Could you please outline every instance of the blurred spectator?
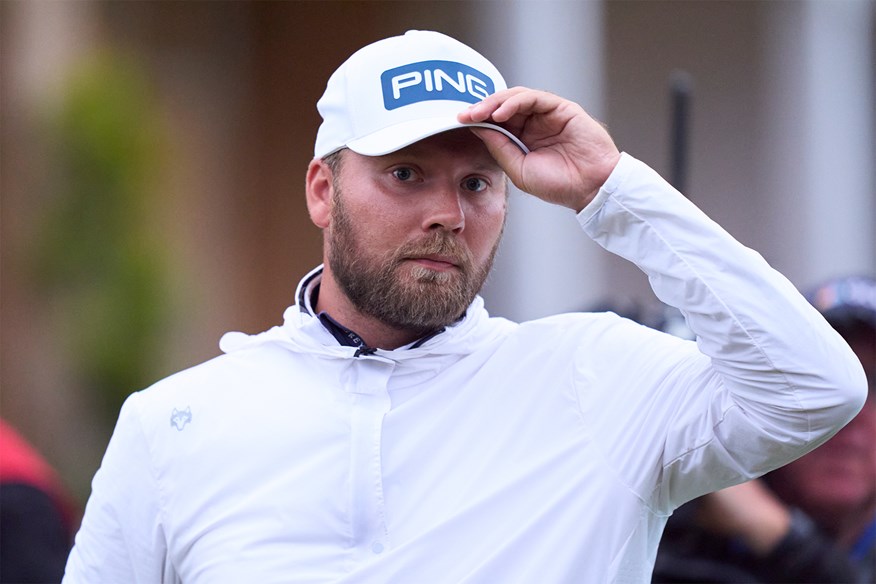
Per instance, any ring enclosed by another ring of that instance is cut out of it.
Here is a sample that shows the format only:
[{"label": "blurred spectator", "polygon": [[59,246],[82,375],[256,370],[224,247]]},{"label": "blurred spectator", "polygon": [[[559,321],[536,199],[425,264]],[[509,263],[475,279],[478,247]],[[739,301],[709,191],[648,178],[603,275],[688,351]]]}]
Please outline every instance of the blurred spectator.
[{"label": "blurred spectator", "polygon": [[773,582],[876,583],[876,396],[876,279],[852,277],[832,281],[820,287],[810,296],[810,300],[849,343],[864,365],[870,386],[870,398],[858,416],[821,447],[760,479],[704,496],[680,508],[669,521],[658,552],[653,581],[663,583]]},{"label": "blurred spectator", "polygon": [[12,427],[0,419],[0,583],[48,583],[61,581],[74,534],[74,507],[52,468]]}]

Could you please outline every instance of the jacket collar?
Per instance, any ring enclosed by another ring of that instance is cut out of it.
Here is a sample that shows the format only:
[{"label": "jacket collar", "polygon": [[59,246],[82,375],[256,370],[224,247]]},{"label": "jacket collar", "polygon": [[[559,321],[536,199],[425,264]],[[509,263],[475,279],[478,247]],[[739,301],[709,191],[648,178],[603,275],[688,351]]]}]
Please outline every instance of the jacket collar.
[{"label": "jacket collar", "polygon": [[[362,355],[357,347],[342,345],[337,338],[328,331],[323,322],[315,313],[312,304],[313,295],[320,282],[323,266],[319,265],[303,278],[296,289],[296,304],[287,308],[284,314],[284,324],[256,335],[235,332],[225,333],[219,345],[225,353],[251,348],[268,343],[281,345],[295,352],[306,352],[332,358],[348,359]],[[480,296],[476,296],[464,315],[456,322],[435,334],[394,350],[378,349],[367,354],[399,362],[411,359],[420,359],[428,355],[434,356],[469,353],[479,346],[507,333],[516,324],[501,318],[489,318]]]},{"label": "jacket collar", "polygon": [[[373,354],[375,349],[367,346],[359,334],[341,324],[324,311],[317,313],[314,307],[319,291],[324,265],[321,264],[302,279],[296,291],[297,305],[301,311],[307,315],[317,317],[325,329],[343,346],[355,347],[359,349],[358,354],[367,353]],[[418,348],[431,339],[445,331],[446,327],[441,328],[431,332],[403,348]],[[459,320],[464,319],[464,313]]]}]

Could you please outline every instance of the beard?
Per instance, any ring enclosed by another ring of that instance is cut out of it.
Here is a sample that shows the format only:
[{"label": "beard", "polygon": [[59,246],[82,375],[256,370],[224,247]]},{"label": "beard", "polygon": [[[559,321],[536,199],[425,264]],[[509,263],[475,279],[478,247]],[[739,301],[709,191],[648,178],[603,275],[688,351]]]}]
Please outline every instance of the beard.
[{"label": "beard", "polygon": [[[407,330],[423,335],[448,325],[460,319],[483,285],[491,269],[501,236],[501,231],[484,263],[477,265],[470,251],[463,246],[452,233],[444,230],[436,230],[415,241],[411,241],[381,256],[369,255],[367,244],[360,238],[353,220],[343,205],[341,191],[335,187],[329,241],[328,262],[336,281],[345,294],[360,312],[396,329]],[[406,260],[433,255],[452,258],[457,268],[445,271],[432,270]]]}]

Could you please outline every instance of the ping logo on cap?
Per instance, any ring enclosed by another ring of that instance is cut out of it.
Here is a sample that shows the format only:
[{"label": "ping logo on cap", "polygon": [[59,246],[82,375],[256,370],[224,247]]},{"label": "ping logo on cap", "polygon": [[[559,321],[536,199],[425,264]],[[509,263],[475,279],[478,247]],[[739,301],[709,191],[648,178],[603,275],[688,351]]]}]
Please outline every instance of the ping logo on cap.
[{"label": "ping logo on cap", "polygon": [[475,103],[495,92],[494,83],[489,76],[467,65],[452,61],[434,60],[408,64],[385,71],[380,75],[385,109],[392,110],[407,105],[423,101],[442,100],[451,100]]}]

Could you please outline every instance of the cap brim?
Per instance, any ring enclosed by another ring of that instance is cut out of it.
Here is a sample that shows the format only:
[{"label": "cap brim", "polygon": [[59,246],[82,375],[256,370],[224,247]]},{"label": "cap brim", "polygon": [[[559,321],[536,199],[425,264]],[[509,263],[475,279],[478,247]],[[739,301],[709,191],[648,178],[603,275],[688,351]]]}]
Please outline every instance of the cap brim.
[{"label": "cap brim", "polygon": [[498,131],[510,138],[525,154],[530,150],[514,135],[500,126],[487,123],[461,124],[454,118],[429,118],[413,120],[397,124],[380,130],[368,135],[348,142],[347,147],[356,153],[366,156],[380,156],[391,153],[431,136],[450,130],[468,127],[483,127]]}]

